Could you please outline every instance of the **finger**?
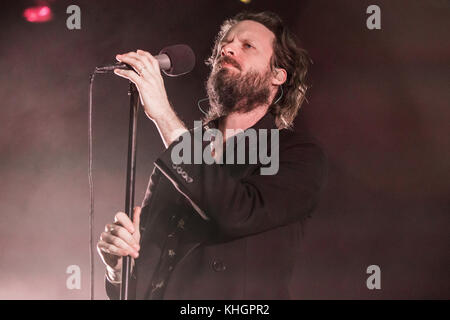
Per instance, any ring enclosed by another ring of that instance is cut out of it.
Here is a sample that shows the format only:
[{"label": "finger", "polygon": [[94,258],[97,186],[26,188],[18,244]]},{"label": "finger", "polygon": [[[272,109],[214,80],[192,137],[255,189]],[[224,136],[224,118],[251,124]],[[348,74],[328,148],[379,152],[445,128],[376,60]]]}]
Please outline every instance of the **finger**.
[{"label": "finger", "polygon": [[[138,251],[127,244],[124,240],[109,233],[105,232],[102,232],[100,240],[118,249],[118,250],[115,251],[119,253],[122,255],[130,255],[136,258],[138,255]],[[111,247],[108,248],[113,250]]]},{"label": "finger", "polygon": [[135,231],[135,229],[132,222],[128,216],[128,215],[123,212],[119,212],[115,215],[114,219],[114,223],[118,225],[120,225],[127,229],[130,233],[134,233]]},{"label": "finger", "polygon": [[141,84],[143,80],[137,73],[131,70],[114,69],[114,73],[119,76],[127,79],[131,81],[137,86],[141,85]]},{"label": "finger", "polygon": [[104,241],[100,240],[98,243],[97,247],[100,251],[111,255],[118,256],[125,256],[129,254],[124,250]]},{"label": "finger", "polygon": [[123,227],[113,224],[107,232],[113,235],[118,237],[124,241],[130,246],[132,246],[135,250],[139,250],[139,245],[132,235],[128,230]]},{"label": "finger", "polygon": [[151,67],[160,74],[160,69],[158,60],[148,52],[146,51],[141,50],[137,50],[137,54],[140,56],[144,57],[144,60],[148,62]]},{"label": "finger", "polygon": [[99,240],[97,244],[97,250],[103,257],[105,252],[106,253],[110,255],[118,256],[122,256],[120,249],[110,244],[109,244],[102,240]]},{"label": "finger", "polygon": [[[122,249],[104,241],[99,241],[97,247],[101,254],[103,252],[117,257],[121,257],[129,255],[129,254],[126,250]],[[138,254],[137,254],[133,257],[136,258],[138,257]]]},{"label": "finger", "polygon": [[134,208],[133,219],[133,224],[135,228],[135,230],[139,230],[140,225],[140,221],[141,207],[137,206]]},{"label": "finger", "polygon": [[138,60],[141,61],[142,58],[143,57],[136,52],[132,51],[124,54],[120,54],[116,55],[116,59],[119,61],[123,61],[121,60],[127,58]]},{"label": "finger", "polygon": [[117,55],[116,58],[119,61],[125,63],[129,65],[139,74],[141,74],[147,69],[152,66],[143,57],[134,52],[132,52],[125,55]]}]

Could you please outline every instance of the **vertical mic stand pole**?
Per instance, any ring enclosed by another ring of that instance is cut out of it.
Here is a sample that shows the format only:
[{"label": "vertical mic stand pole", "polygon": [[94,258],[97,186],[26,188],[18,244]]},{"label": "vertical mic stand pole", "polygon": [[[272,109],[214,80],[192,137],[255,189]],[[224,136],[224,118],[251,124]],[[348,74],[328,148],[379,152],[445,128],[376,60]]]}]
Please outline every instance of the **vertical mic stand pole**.
[{"label": "vertical mic stand pole", "polygon": [[[136,142],[137,122],[139,102],[139,95],[136,87],[131,81],[130,83],[128,95],[130,96],[130,114],[129,129],[128,152],[126,187],[125,212],[132,221],[133,218],[133,213],[135,189],[136,158]],[[120,300],[129,300],[129,287],[131,267],[131,256],[124,256],[122,262],[122,279],[120,291]]]}]

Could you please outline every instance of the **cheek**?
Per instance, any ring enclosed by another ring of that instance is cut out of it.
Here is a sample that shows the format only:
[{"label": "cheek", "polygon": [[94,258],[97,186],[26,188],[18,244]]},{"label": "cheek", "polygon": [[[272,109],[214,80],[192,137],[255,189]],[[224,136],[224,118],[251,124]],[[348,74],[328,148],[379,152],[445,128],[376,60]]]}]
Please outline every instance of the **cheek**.
[{"label": "cheek", "polygon": [[266,59],[258,58],[260,59],[254,59],[253,63],[252,64],[252,70],[257,72],[260,74],[264,74],[268,71],[266,70],[270,70],[270,62],[266,61]]},{"label": "cheek", "polygon": [[251,73],[256,74],[260,77],[268,78],[271,74],[271,71],[269,67],[265,65],[258,65],[250,68],[245,72],[247,73]]},{"label": "cheek", "polygon": [[249,61],[243,62],[241,64],[242,72],[245,73],[251,72],[256,73],[261,73],[263,68],[262,67],[258,61],[253,61],[247,60]]}]

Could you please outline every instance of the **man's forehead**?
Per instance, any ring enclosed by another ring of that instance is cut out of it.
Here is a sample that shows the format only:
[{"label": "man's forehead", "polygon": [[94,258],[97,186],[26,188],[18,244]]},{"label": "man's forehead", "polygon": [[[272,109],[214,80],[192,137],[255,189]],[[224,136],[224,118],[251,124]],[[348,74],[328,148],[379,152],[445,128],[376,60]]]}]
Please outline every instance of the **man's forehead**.
[{"label": "man's forehead", "polygon": [[255,21],[249,20],[243,20],[232,26],[225,36],[226,39],[230,36],[236,35],[251,38],[260,42],[266,43],[270,45],[272,44],[274,38],[274,34],[267,27],[260,23]]}]

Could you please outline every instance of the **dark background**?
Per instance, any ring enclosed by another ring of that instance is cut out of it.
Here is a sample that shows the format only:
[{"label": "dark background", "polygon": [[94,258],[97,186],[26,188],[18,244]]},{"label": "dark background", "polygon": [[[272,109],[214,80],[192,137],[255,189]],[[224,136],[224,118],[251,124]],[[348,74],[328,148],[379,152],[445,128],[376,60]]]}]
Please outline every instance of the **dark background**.
[{"label": "dark background", "polygon": [[[196,51],[197,65],[193,72],[180,78],[165,78],[167,92],[176,110],[188,126],[201,117],[196,101],[205,97],[204,83],[209,69],[204,65],[221,22],[243,9],[270,10],[278,13],[298,36],[314,61],[310,77],[312,85],[302,115],[326,150],[330,165],[328,183],[319,206],[306,228],[291,287],[293,299],[329,298],[391,299],[450,298],[449,277],[450,148],[449,123],[450,1],[317,1],[251,1],[250,5],[237,1],[90,1],[52,1],[54,20],[41,24],[26,22],[20,14],[34,1],[9,1],[4,3],[0,15],[0,211],[0,299],[89,299],[88,91],[89,75],[95,66],[114,62],[114,55],[141,48],[157,54],[164,45],[187,43]],[[127,81],[112,75],[102,75],[96,78],[94,89],[94,135],[95,241],[116,212],[124,209],[128,116]],[[154,124],[141,112],[139,122],[136,194],[136,205],[142,201],[154,160],[164,149]],[[381,7],[381,30],[368,30],[366,8],[373,3]],[[373,263],[381,267],[381,290],[368,290],[366,268]],[[66,9],[72,3],[81,7],[81,30],[68,30]],[[81,290],[68,290],[66,268],[73,264],[81,266]],[[103,267],[96,253],[95,258],[95,298],[104,300]]]}]

